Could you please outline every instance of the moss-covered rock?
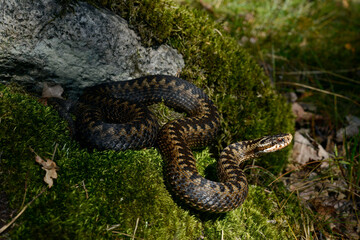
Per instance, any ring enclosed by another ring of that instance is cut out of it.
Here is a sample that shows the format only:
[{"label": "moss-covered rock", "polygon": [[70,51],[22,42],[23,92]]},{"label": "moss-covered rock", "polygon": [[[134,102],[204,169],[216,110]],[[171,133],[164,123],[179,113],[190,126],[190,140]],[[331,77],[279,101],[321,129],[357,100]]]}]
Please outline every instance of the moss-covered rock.
[{"label": "moss-covered rock", "polygon": [[[136,229],[135,236],[145,239],[218,239],[222,235],[228,239],[243,238],[263,238],[278,239],[291,237],[292,231],[286,221],[293,221],[299,216],[297,211],[285,216],[277,205],[278,197],[272,192],[266,192],[260,187],[251,187],[248,199],[242,207],[225,215],[213,216],[190,212],[177,204],[168,192],[163,181],[162,162],[160,155],[155,149],[117,152],[113,151],[89,151],[79,148],[79,144],[71,139],[66,125],[51,108],[41,105],[37,100],[22,93],[12,91],[11,88],[0,85],[0,115],[1,123],[0,140],[1,150],[0,173],[0,190],[9,198],[9,209],[19,212],[23,206],[37,196],[46,186],[43,180],[45,172],[35,161],[35,155],[30,148],[43,158],[51,158],[57,145],[57,149],[53,159],[60,168],[53,187],[47,190],[38,197],[3,236],[13,239],[97,239],[126,238],[133,235]],[[207,149],[196,154],[199,159],[199,167],[203,173],[208,163],[214,162]]]},{"label": "moss-covered rock", "polygon": [[[156,47],[157,44],[167,43],[178,50],[184,57],[185,67],[179,75],[185,79],[194,83],[205,90],[218,107],[221,114],[222,131],[218,140],[218,150],[229,144],[240,140],[251,139],[267,135],[283,132],[293,132],[294,123],[290,108],[283,97],[277,94],[271,84],[269,79],[244,49],[238,44],[237,40],[221,32],[221,27],[208,18],[204,13],[176,5],[170,1],[156,0],[133,0],[125,1],[111,0],[107,1],[95,0],[87,0],[91,3],[101,7],[106,7],[119,14],[129,22],[141,37],[143,44]],[[276,174],[282,170],[286,162],[288,149],[277,154],[264,157],[260,164]],[[77,2],[72,0],[68,2]]]}]

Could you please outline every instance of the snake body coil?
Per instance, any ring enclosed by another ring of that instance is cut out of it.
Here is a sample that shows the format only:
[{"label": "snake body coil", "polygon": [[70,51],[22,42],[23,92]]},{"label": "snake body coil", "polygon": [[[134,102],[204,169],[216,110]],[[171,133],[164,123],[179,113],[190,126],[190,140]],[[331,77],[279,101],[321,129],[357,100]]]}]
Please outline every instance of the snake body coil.
[{"label": "snake body coil", "polygon": [[[165,172],[167,180],[176,195],[190,206],[201,211],[218,212],[224,212],[232,210],[242,204],[248,194],[248,186],[246,178],[239,166],[241,162],[267,152],[275,151],[288,145],[293,137],[289,134],[284,134],[264,137],[259,139],[239,142],[226,147],[221,154],[218,163],[218,173],[220,182],[211,181],[201,176],[196,169],[196,161],[191,150],[193,148],[207,145],[217,134],[219,127],[219,114],[214,104],[203,91],[192,84],[182,79],[170,76],[154,75],[127,81],[101,84],[93,87],[87,88],[79,99],[75,113],[76,117],[76,134],[80,141],[87,145],[101,149],[109,149],[122,150],[130,148],[137,149],[148,146],[152,146],[155,142],[165,160]],[[187,113],[187,117],[171,121],[158,130],[158,125],[152,113],[142,106],[163,102],[167,105],[176,109]]]}]

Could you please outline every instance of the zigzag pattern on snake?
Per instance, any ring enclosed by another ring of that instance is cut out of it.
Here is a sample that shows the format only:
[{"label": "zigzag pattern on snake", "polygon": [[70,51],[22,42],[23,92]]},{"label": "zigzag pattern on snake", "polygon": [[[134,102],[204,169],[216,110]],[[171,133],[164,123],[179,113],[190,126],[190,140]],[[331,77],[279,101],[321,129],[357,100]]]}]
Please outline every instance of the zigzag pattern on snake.
[{"label": "zigzag pattern on snake", "polygon": [[[193,84],[177,77],[158,75],[154,75],[131,80],[102,84],[85,89],[77,104],[75,113],[76,117],[75,129],[77,137],[84,145],[101,149],[113,149],[117,150],[138,149],[156,144],[165,162],[165,174],[168,182],[177,197],[193,208],[203,211],[216,212],[226,212],[236,208],[243,203],[248,193],[248,184],[245,176],[239,165],[243,161],[256,157],[263,153],[275,151],[287,146],[292,140],[291,134],[283,134],[235,143],[230,145],[223,150],[218,161],[218,174],[220,182],[211,181],[200,175],[196,168],[196,160],[190,149],[208,145],[216,137],[219,127],[219,114],[214,104],[204,92]],[[187,117],[169,122],[160,129],[153,114],[144,106],[152,104],[162,102],[169,106],[186,113]]]}]

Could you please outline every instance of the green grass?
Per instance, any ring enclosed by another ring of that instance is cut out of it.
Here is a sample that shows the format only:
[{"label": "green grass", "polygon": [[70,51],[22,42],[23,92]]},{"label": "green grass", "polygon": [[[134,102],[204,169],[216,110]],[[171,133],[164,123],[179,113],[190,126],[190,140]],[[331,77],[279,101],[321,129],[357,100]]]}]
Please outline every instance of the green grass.
[{"label": "green grass", "polygon": [[[243,206],[225,215],[213,216],[190,212],[178,205],[166,190],[162,170],[163,163],[156,149],[146,149],[139,151],[90,151],[80,148],[78,144],[70,138],[66,123],[61,120],[53,109],[43,106],[34,98],[0,84],[0,115],[1,125],[0,138],[1,150],[0,173],[0,190],[7,195],[9,202],[8,208],[15,212],[13,217],[20,212],[27,203],[32,202],[29,206],[1,237],[15,239],[108,239],[119,238],[130,239],[136,229],[135,236],[145,239],[196,239],[200,238],[209,239],[235,239],[239,237],[243,239],[257,239],[265,237],[272,239],[291,238],[295,235],[302,235],[299,222],[301,212],[296,198],[270,190],[264,191],[263,187],[251,186],[249,196]],[[53,187],[38,195],[47,188],[43,180],[45,172],[35,161],[35,156],[30,147],[43,158],[51,158],[57,145],[57,149],[53,159],[60,168]],[[200,171],[206,174],[207,166],[213,164],[214,160],[207,149],[197,153]],[[282,199],[289,199],[286,208],[280,208]]]},{"label": "green grass", "polygon": [[[238,1],[228,0],[220,1],[203,0],[213,10],[208,14],[223,26],[223,31],[227,31],[238,40],[239,44],[245,47],[263,67],[274,83],[282,90],[293,87],[285,82],[299,82],[322,90],[326,90],[349,97],[352,101],[344,100],[315,92],[313,97],[308,101],[315,101],[321,112],[330,114],[335,124],[342,123],[346,114],[350,113],[360,115],[359,105],[354,104],[353,100],[360,104],[360,80],[358,75],[360,58],[359,50],[360,46],[359,36],[360,20],[360,4],[355,1],[343,1],[349,3],[348,7],[340,1],[315,1],[299,0],[291,1],[287,0],[271,1],[267,0],[253,1]],[[182,1],[177,2],[186,2],[198,9],[205,9],[196,1]]]},{"label": "green grass", "polygon": [[[340,155],[335,147],[335,160],[339,168],[341,173],[341,177],[347,182],[348,186],[347,193],[348,191],[348,199],[351,199],[355,205],[359,201],[360,191],[360,136],[360,132],[359,134],[349,139],[344,142],[344,147],[345,153]],[[358,209],[354,213],[358,222],[360,219],[360,210]]]}]

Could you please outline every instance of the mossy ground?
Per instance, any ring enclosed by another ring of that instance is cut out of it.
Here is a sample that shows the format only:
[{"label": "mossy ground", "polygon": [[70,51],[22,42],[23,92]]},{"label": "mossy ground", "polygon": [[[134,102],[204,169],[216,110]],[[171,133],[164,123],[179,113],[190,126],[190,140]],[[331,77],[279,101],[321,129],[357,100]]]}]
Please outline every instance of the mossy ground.
[{"label": "mossy ground", "polygon": [[[292,231],[299,231],[291,228],[298,217],[298,213],[284,214],[277,203],[279,196],[260,187],[251,186],[249,197],[242,207],[225,215],[213,216],[190,212],[175,203],[165,186],[162,170],[163,163],[156,149],[147,149],[139,151],[88,151],[79,147],[69,136],[67,126],[50,107],[43,106],[37,100],[22,93],[12,91],[10,87],[0,86],[0,113],[1,125],[0,138],[1,150],[0,173],[0,189],[9,199],[9,208],[17,213],[46,186],[43,180],[45,172],[35,161],[35,156],[30,147],[43,158],[51,158],[57,143],[58,145],[54,160],[60,168],[58,177],[53,186],[38,197],[2,237],[14,239],[97,239],[126,238],[132,235],[138,220],[136,237],[147,239],[198,239],[203,237],[207,239],[220,239],[222,234],[227,240],[239,237],[243,239],[257,239],[265,237],[271,239],[292,238]],[[201,172],[205,172],[205,167],[214,162],[207,149],[197,153]]]}]

